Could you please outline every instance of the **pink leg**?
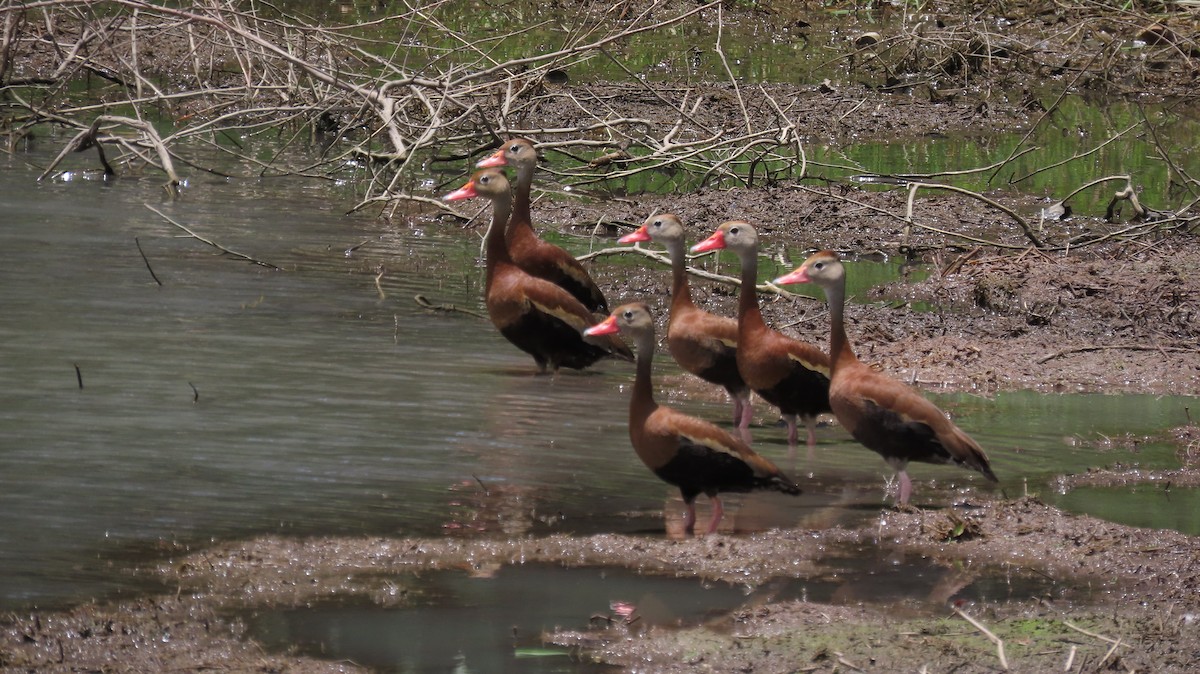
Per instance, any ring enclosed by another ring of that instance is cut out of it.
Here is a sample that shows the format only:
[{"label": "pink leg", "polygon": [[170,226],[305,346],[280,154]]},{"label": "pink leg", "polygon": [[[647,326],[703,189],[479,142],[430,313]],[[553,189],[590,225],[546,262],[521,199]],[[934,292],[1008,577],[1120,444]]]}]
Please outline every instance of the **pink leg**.
[{"label": "pink leg", "polygon": [[739,428],[748,430],[752,417],[752,409],[750,393],[747,391],[744,395],[734,399],[738,407],[735,407],[735,414],[740,415],[735,418],[735,423]]},{"label": "pink leg", "polygon": [[816,443],[815,431],[816,425],[816,416],[805,417],[805,423],[807,431],[807,446],[811,449],[815,447]]},{"label": "pink leg", "polygon": [[742,441],[749,445],[753,443],[753,439],[752,434],[749,428],[738,428],[738,434]]},{"label": "pink leg", "polygon": [[696,517],[695,505],[694,501],[686,503],[686,512],[684,522],[684,530],[686,534],[690,535],[694,533],[694,528]]},{"label": "pink leg", "polygon": [[797,417],[793,414],[784,414],[783,417],[788,429],[787,439],[788,438],[789,451],[794,452],[798,443],[798,438]]},{"label": "pink leg", "polygon": [[735,416],[734,423],[739,432],[741,439],[748,444],[752,443],[752,435],[749,427],[752,419],[752,409],[749,391],[743,397],[735,397]]},{"label": "pink leg", "polygon": [[717,532],[719,524],[723,516],[723,506],[719,496],[714,495],[710,498],[712,510],[712,514],[708,530],[708,534],[713,534]]},{"label": "pink leg", "polygon": [[897,474],[899,481],[899,498],[898,503],[901,505],[907,505],[912,492],[912,484],[911,480],[907,474],[906,470],[902,469]]}]

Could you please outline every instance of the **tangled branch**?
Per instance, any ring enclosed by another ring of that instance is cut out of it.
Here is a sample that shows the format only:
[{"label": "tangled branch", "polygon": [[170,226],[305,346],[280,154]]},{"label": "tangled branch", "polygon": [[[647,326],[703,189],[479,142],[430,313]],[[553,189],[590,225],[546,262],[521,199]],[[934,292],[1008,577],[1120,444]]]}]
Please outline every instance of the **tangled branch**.
[{"label": "tangled branch", "polygon": [[[63,127],[74,133],[41,176],[50,179],[73,154],[92,150],[105,176],[146,167],[164,173],[169,189],[180,190],[179,165],[219,173],[213,151],[261,175],[296,175],[361,184],[360,200],[351,210],[376,208],[388,217],[409,206],[461,217],[437,199],[436,174],[458,175],[504,136],[531,136],[551,159],[547,171],[565,189],[614,193],[748,187],[765,184],[840,180],[809,172],[840,167],[812,160],[800,114],[832,117],[835,125],[864,107],[865,100],[834,96],[841,117],[822,107],[815,113],[769,86],[742,82],[725,50],[727,6],[715,1],[669,12],[657,1],[638,11],[629,3],[586,5],[586,10],[483,38],[465,36],[455,29],[454,3],[406,3],[394,14],[355,24],[324,24],[274,7],[215,0],[168,7],[145,0],[40,0],[0,6],[0,129],[12,147],[39,127]],[[1075,84],[1127,93],[1109,74],[1118,64],[1138,77],[1163,81],[1189,65],[1200,46],[1180,32],[1146,32],[1146,53],[1133,55],[1116,48],[1088,49],[1076,37],[1055,36],[1075,52],[1049,51],[1040,43],[1000,33],[977,16],[957,25],[933,28],[906,15],[889,35],[864,34],[842,55],[854,78],[878,79],[877,92],[928,92],[930,102],[941,104],[1002,67],[1013,77],[1059,71],[1065,86],[1032,125],[1037,129]],[[1111,238],[1196,229],[1195,203],[1160,211],[1140,202],[1134,176],[1105,178],[1084,185],[1058,202],[1065,211],[1073,195],[1103,181],[1124,179],[1105,215],[1114,222],[1128,203],[1133,223],[1127,228],[1063,240],[1007,200],[948,183],[957,176],[995,174],[1034,150],[1027,136],[1001,161],[976,169],[883,177],[909,190],[903,213],[871,207],[903,222],[903,247],[916,227],[979,245],[1057,251]],[[703,22],[714,28],[709,44],[695,46],[719,60],[721,82],[652,85],[622,57],[624,45],[649,33],[673,28],[686,21]],[[919,191],[976,199],[1019,228],[1001,241],[924,223],[914,204]],[[1179,184],[1196,196],[1200,184],[1173,158],[1144,119],[1067,161],[1081,161],[1142,125]],[[589,61],[615,65],[625,79],[592,84],[562,83]],[[537,39],[550,27],[555,40],[531,55],[526,48],[509,59],[510,45]],[[1059,3],[1083,23],[1095,18],[1089,4]],[[1178,60],[1179,68],[1138,66],[1144,60]],[[254,144],[269,139],[271,155],[264,157]],[[88,87],[87,103],[77,96],[80,83]],[[395,45],[370,36],[395,34]],[[1153,18],[1129,13],[1131,23]]]}]

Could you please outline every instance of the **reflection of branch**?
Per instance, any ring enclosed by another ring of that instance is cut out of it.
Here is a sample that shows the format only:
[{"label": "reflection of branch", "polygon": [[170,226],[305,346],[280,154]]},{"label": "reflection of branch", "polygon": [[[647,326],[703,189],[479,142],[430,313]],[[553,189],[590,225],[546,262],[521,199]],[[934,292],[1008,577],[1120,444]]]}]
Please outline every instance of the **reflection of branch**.
[{"label": "reflection of branch", "polygon": [[[849,179],[855,182],[869,183],[876,182],[873,178],[895,178],[886,182],[907,182],[914,180],[925,180],[930,178],[952,176],[962,176],[985,172],[1002,167],[1005,164],[1028,153],[1041,149],[1036,146],[1031,146],[1017,152],[1010,158],[986,166],[960,170],[923,173],[876,174],[870,174],[863,176],[851,176]],[[878,182],[885,182],[880,179]]]},{"label": "reflection of branch", "polygon": [[[1096,152],[1125,135],[1142,124],[1142,122],[1138,122],[1110,137],[1102,143],[1086,151],[1078,153],[1071,157],[1044,167],[1039,168],[1028,173],[1018,178],[1010,179],[1009,183],[1014,185],[1042,172],[1053,169],[1071,162],[1077,159],[1086,157]],[[1030,147],[1030,150],[1037,148]]]},{"label": "reflection of branch", "polygon": [[1172,172],[1184,179],[1182,183],[1194,197],[1197,191],[1192,186],[1195,181],[1191,179],[1187,172],[1178,166],[1172,159],[1159,138],[1157,129],[1151,124],[1146,116],[1142,103],[1138,100],[1138,107],[1142,117],[1142,121],[1146,126],[1157,152],[1167,165],[1169,170],[1168,175],[1168,186],[1172,181],[1170,176]]},{"label": "reflection of branch", "polygon": [[65,145],[56,158],[52,161],[38,178],[39,183],[51,174],[61,161],[70,153],[84,151],[94,146],[97,150],[99,159],[103,167],[105,177],[112,176],[115,172],[107,160],[102,146],[96,137],[101,118],[97,117],[93,122],[91,126],[81,131]]},{"label": "reflection of branch", "polygon": [[[1073,79],[1061,90],[1057,99],[1050,106],[1043,110],[1037,121],[1031,126],[1006,159],[996,170],[989,179],[989,183],[999,173],[1003,166],[1015,159],[1018,151],[1035,132],[1040,127],[1041,123],[1057,110],[1062,101],[1071,91],[1075,91],[1075,86],[1077,82],[1084,74],[1088,73],[1091,66],[1106,50],[1102,49],[1092,55],[1091,59],[1080,68]],[[1119,43],[1115,48],[1119,50]]]},{"label": "reflection of branch", "polygon": [[148,204],[142,204],[147,208],[161,217],[170,224],[186,232],[190,237],[217,249],[224,253],[250,262],[254,264],[277,270],[283,270],[272,264],[265,262],[244,254],[233,251],[197,234],[185,226],[175,221],[154,207]]}]

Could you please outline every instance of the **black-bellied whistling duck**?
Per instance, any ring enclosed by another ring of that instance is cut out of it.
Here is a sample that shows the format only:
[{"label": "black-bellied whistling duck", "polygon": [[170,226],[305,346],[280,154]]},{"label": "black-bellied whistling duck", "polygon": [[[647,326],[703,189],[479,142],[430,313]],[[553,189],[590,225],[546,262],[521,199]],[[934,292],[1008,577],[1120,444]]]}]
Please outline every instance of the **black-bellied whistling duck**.
[{"label": "black-bellied whistling duck", "polygon": [[881,455],[897,472],[899,483],[899,504],[907,504],[912,492],[912,485],[905,466],[911,461],[941,464],[951,463],[978,471],[991,481],[997,481],[985,453],[975,441],[960,429],[936,406],[911,388],[868,367],[858,360],[847,337],[844,325],[845,269],[835,252],[824,251],[812,255],[795,271],[775,280],[776,284],[814,282],[824,290],[829,304],[831,324],[830,352],[832,363],[830,401],[836,418],[860,443]]},{"label": "black-bellied whistling duck", "polygon": [[632,361],[634,355],[620,339],[612,336],[586,341],[580,331],[597,323],[592,313],[562,288],[548,281],[531,276],[512,263],[504,238],[504,226],[511,210],[511,196],[509,183],[502,170],[485,169],[475,173],[467,184],[444,197],[448,202],[482,195],[493,202],[493,221],[485,237],[486,255],[486,305],[490,318],[502,335],[519,348],[533,356],[541,373],[549,367],[555,372],[560,367],[583,369],[610,353]]},{"label": "black-bellied whistling duck", "polygon": [[495,152],[476,164],[481,168],[514,165],[517,172],[514,206],[505,235],[511,257],[514,263],[531,275],[551,281],[567,290],[592,312],[608,314],[608,306],[603,293],[580,262],[567,251],[538,237],[532,226],[530,206],[532,182],[538,159],[533,143],[527,139],[518,138],[507,141]]},{"label": "black-bellied whistling duck", "polygon": [[746,492],[757,489],[770,489],[793,495],[801,493],[801,489],[772,463],[754,452],[746,443],[713,424],[658,404],[654,400],[651,376],[655,339],[654,321],[647,306],[642,303],[630,303],[617,308],[606,320],[586,331],[590,335],[609,335],[619,332],[632,340],[637,352],[636,374],[630,406],[629,430],[631,442],[640,459],[661,479],[679,488],[686,506],[685,531],[693,533],[695,521],[695,498],[701,493],[707,494],[712,502],[712,515],[707,532],[715,532],[724,513],[719,496],[720,492]]},{"label": "black-bellied whistling duck", "polygon": [[724,387],[734,403],[733,424],[744,432],[747,428],[751,419],[750,389],[738,371],[736,354],[737,350],[738,324],[736,320],[715,315],[698,308],[693,302],[686,272],[686,234],[682,222],[674,213],[649,216],[638,230],[619,239],[620,243],[644,242],[652,240],[666,246],[671,262],[673,279],[667,337],[669,352],[681,367],[706,381]]},{"label": "black-bellied whistling duck", "polygon": [[765,400],[779,409],[787,424],[789,448],[794,450],[798,440],[797,417],[802,418],[807,428],[807,444],[811,449],[815,444],[816,415],[831,411],[828,398],[830,365],[829,357],[818,348],[785,335],[767,326],[762,317],[757,298],[758,239],[755,229],[745,221],[730,221],[723,224],[707,239],[691,248],[694,253],[728,248],[737,255],[741,264],[741,287],[739,295],[738,316],[739,330],[737,360],[739,371],[748,385]]}]

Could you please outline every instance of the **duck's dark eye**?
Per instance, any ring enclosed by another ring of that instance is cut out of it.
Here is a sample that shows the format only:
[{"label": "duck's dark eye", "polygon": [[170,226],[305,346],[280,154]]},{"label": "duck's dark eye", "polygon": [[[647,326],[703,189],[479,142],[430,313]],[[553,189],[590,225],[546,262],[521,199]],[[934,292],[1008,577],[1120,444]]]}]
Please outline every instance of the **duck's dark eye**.
[{"label": "duck's dark eye", "polygon": [[632,319],[634,315],[633,311],[629,310],[624,313],[624,318],[627,320],[632,320]]},{"label": "duck's dark eye", "polygon": [[652,224],[652,226],[657,227],[661,227],[663,223],[661,220],[655,220]]},{"label": "duck's dark eye", "polygon": [[729,231],[729,233],[734,235],[738,234],[740,228],[736,227],[731,227],[728,231]]},{"label": "duck's dark eye", "polygon": [[825,266],[825,262],[818,262],[813,265],[816,270],[821,270]]}]

